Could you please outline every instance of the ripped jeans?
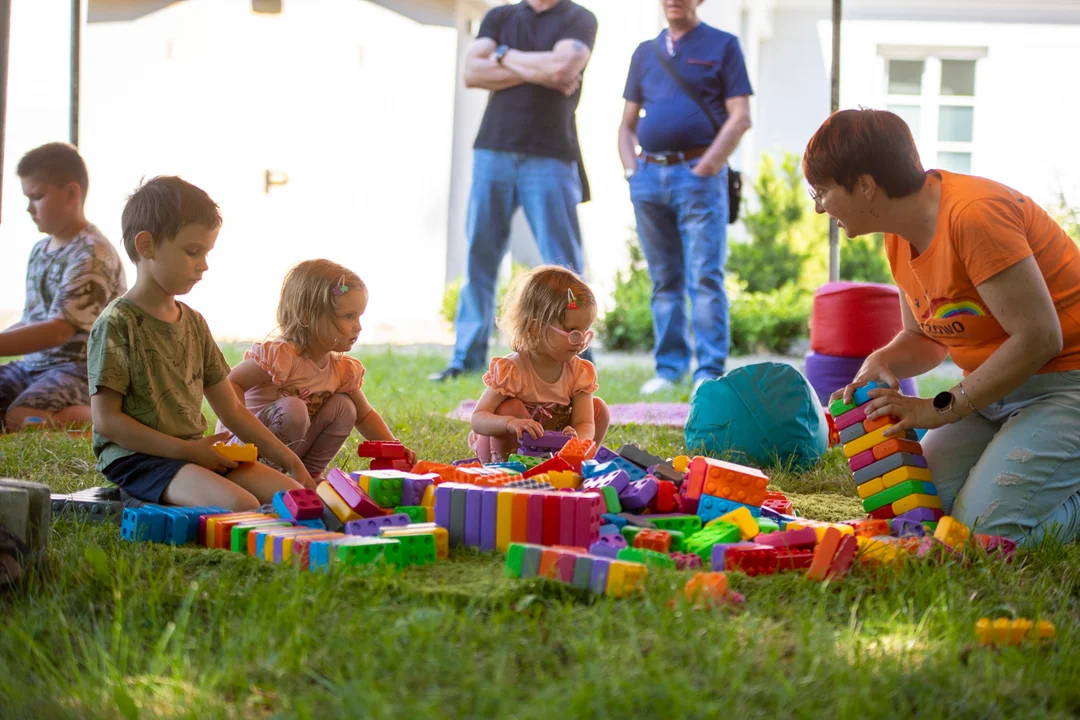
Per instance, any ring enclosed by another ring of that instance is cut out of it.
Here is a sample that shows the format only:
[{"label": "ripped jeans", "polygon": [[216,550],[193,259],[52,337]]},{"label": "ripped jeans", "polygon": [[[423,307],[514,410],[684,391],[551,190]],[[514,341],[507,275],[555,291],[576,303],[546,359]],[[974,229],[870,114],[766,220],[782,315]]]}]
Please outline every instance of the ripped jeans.
[{"label": "ripped jeans", "polygon": [[929,431],[922,443],[945,512],[980,533],[1005,536],[1022,544],[1036,544],[1047,534],[1068,542],[1080,535],[1080,370],[1036,375],[1011,394],[956,423]]}]

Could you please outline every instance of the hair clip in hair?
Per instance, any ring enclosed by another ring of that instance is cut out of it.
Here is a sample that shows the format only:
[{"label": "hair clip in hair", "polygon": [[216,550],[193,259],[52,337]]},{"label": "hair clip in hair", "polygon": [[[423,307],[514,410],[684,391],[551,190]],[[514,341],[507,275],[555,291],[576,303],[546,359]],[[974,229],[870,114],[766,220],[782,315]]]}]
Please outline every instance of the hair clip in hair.
[{"label": "hair clip in hair", "polygon": [[578,302],[571,289],[568,288],[568,300],[567,309],[575,310],[579,308]]},{"label": "hair clip in hair", "polygon": [[344,283],[344,276],[338,281],[338,282],[332,289],[332,294],[336,296],[341,296],[349,291],[349,286]]}]

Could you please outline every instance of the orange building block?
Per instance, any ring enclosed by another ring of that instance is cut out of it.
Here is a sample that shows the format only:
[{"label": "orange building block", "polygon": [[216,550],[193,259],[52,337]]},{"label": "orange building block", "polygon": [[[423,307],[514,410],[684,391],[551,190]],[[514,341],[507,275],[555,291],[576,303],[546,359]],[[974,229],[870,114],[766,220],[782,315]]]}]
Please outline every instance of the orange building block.
[{"label": "orange building block", "polygon": [[642,529],[634,538],[633,547],[652,550],[667,554],[670,550],[672,538],[670,534],[662,530],[658,530]]},{"label": "orange building block", "polygon": [[529,493],[521,492],[513,495],[512,501],[511,542],[523,543],[527,542],[528,509]]},{"label": "orange building block", "polygon": [[866,433],[870,433],[883,427],[895,424],[901,420],[893,416],[883,416],[872,420],[864,420],[862,424]]},{"label": "orange building block", "polygon": [[[454,476],[457,469],[456,466],[425,460],[418,463],[413,468],[412,472],[416,474],[436,473],[439,477],[438,483],[454,481]],[[468,465],[474,467],[479,466],[479,464]]]},{"label": "orange building block", "polygon": [[521,479],[521,475],[509,473],[499,468],[491,468],[480,466],[458,466],[454,476],[456,482],[486,487],[500,487],[513,480]]},{"label": "orange building block", "polygon": [[728,582],[724,572],[698,572],[685,583],[683,590],[684,597],[689,602],[697,606],[714,606],[724,602],[728,594]]},{"label": "orange building block", "polygon": [[597,444],[592,439],[571,438],[556,456],[560,458],[570,465],[575,472],[580,472],[582,463],[586,460],[592,459],[598,450]]},{"label": "orange building block", "polygon": [[235,445],[218,442],[213,445],[213,449],[220,455],[236,462],[257,462],[258,458],[258,451],[256,446],[251,444],[245,444]]},{"label": "orange building block", "polygon": [[878,519],[865,519],[853,525],[855,537],[868,537],[889,536],[891,533],[891,526],[888,520]]},{"label": "orange building block", "polygon": [[697,456],[691,461],[688,481],[687,498],[698,499],[703,494],[724,498],[748,505],[760,507],[764,501],[767,493],[768,478],[758,469],[705,457]]},{"label": "orange building block", "polygon": [[920,444],[917,442],[900,438],[891,438],[871,448],[875,460],[880,460],[896,452],[905,452],[913,454],[922,455],[923,451]]}]

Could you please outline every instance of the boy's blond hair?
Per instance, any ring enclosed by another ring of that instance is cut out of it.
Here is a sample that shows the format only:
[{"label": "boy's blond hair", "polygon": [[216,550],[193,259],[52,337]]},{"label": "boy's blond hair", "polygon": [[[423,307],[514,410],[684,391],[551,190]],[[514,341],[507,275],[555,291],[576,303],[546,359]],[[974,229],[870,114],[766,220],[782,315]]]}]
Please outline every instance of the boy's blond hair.
[{"label": "boy's blond hair", "polygon": [[596,307],[595,295],[576,273],[564,267],[553,265],[542,265],[535,268],[516,281],[507,294],[497,325],[508,337],[511,348],[517,352],[526,353],[537,349],[548,326],[562,323],[569,305],[571,293],[579,308]]},{"label": "boy's blond hair", "polygon": [[360,277],[341,265],[325,259],[316,259],[302,262],[290,269],[283,282],[277,312],[278,331],[281,338],[304,350],[318,337],[320,324],[328,320],[336,329],[336,322],[333,317],[337,298],[347,293],[368,291]]}]

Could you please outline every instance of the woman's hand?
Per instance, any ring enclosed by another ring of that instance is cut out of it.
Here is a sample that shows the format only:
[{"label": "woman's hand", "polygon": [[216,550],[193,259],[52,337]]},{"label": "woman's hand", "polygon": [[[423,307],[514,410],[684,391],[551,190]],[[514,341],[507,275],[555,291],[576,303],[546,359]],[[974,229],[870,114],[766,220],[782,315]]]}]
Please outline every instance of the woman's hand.
[{"label": "woman's hand", "polygon": [[522,440],[523,433],[527,432],[532,438],[537,439],[541,437],[544,433],[543,426],[538,422],[530,418],[512,418],[507,421],[506,428],[506,432],[515,434],[519,442]]},{"label": "woman's hand", "polygon": [[934,429],[950,423],[959,416],[939,413],[930,399],[906,396],[894,389],[872,389],[868,394],[871,399],[865,408],[867,419],[873,420],[885,416],[893,416],[895,423],[883,434],[887,438],[901,436],[909,430],[922,429]]},{"label": "woman's hand", "polygon": [[842,397],[845,403],[851,403],[855,391],[873,381],[895,390],[899,390],[899,381],[886,363],[882,361],[877,353],[872,353],[865,361],[853,380],[849,385],[834,392],[830,397],[830,401]]}]

